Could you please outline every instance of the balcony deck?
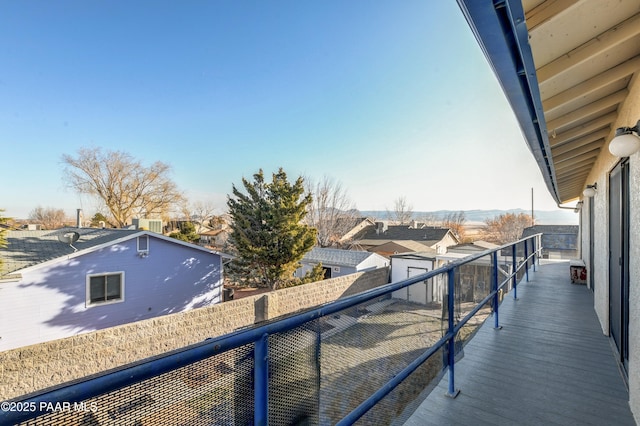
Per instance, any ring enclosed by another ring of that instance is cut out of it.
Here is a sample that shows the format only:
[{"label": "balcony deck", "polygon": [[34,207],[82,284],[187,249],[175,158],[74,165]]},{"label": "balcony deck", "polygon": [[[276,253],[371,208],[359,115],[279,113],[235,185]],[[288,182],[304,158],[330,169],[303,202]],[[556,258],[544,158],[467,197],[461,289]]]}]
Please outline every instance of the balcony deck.
[{"label": "balcony deck", "polygon": [[492,317],[488,319],[464,350],[464,356],[455,367],[455,384],[460,393],[455,399],[447,397],[448,378],[446,374],[404,424],[409,425],[582,425],[636,425],[628,404],[628,392],[617,363],[608,337],[604,336],[593,308],[593,293],[583,285],[570,284],[568,262],[542,264],[535,273],[530,273],[530,282],[518,286],[518,300],[513,300],[513,294],[507,295],[500,308],[499,315],[502,330],[494,330]]}]

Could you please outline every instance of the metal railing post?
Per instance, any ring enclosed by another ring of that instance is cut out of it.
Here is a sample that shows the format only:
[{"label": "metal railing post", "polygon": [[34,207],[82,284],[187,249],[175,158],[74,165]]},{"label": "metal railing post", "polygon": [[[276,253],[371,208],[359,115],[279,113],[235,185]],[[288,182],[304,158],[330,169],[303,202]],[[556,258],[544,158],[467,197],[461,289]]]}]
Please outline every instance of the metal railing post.
[{"label": "metal railing post", "polygon": [[529,268],[528,249],[528,245],[526,239],[524,242],[524,250],[525,268],[526,282],[529,282]]},{"label": "metal railing post", "polygon": [[512,247],[512,265],[513,271],[512,282],[514,293],[514,300],[517,300],[517,265],[516,248],[517,244],[513,244]]},{"label": "metal railing post", "polygon": [[533,263],[533,271],[536,272],[536,261],[537,257],[536,242],[537,237],[533,237],[531,240],[532,244]]},{"label": "metal railing post", "polygon": [[255,343],[254,356],[254,424],[261,426],[268,426],[268,334],[264,333]]},{"label": "metal railing post", "polygon": [[503,328],[499,324],[499,307],[498,284],[498,261],[497,252],[494,251],[492,254],[492,262],[493,266],[492,273],[492,292],[495,292],[493,300],[494,310],[494,328],[499,329]]},{"label": "metal railing post", "polygon": [[448,377],[449,377],[448,384],[448,391],[446,395],[449,397],[454,398],[460,393],[455,387],[455,349],[454,318],[455,283],[455,271],[452,267],[448,272],[448,332],[451,336],[448,342],[448,370],[449,368]]}]

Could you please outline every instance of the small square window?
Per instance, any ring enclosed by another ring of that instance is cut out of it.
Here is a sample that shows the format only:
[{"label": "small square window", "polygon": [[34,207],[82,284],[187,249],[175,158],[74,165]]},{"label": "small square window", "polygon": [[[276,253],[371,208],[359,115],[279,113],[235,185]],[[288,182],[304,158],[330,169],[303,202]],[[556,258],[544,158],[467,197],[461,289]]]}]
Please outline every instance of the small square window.
[{"label": "small square window", "polygon": [[149,249],[149,236],[147,235],[142,235],[144,236],[139,236],[137,239],[137,251],[140,253],[148,253]]},{"label": "small square window", "polygon": [[87,305],[105,304],[123,301],[124,297],[124,275],[123,271],[118,273],[91,275],[87,277]]}]

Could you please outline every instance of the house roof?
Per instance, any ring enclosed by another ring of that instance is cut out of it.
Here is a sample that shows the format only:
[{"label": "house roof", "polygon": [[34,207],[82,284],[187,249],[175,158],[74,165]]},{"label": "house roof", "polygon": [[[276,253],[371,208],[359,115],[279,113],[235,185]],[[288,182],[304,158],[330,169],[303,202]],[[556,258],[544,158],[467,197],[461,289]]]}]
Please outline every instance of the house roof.
[{"label": "house roof", "polygon": [[381,244],[380,242],[409,240],[419,242],[430,245],[442,240],[451,231],[447,228],[431,227],[415,228],[404,225],[387,226],[383,232],[378,232],[376,226],[368,226],[359,234],[357,238],[362,241],[380,241],[376,244],[368,244],[373,245]]},{"label": "house roof", "polygon": [[448,251],[454,251],[457,249],[462,249],[467,248],[474,249],[478,251],[483,251],[488,249],[492,249],[500,247],[496,244],[481,240],[480,240],[469,243],[460,244],[453,246],[447,248]]},{"label": "house roof", "polygon": [[[430,250],[436,251],[426,244],[429,244],[433,242],[426,242],[423,243],[409,240],[396,240],[392,241],[373,241],[377,244],[370,244],[375,246],[375,250],[379,252],[395,252],[399,253],[406,252],[424,252]],[[436,243],[434,241],[432,245]]]},{"label": "house roof", "polygon": [[305,254],[303,261],[314,263],[319,263],[331,265],[335,265],[355,267],[371,256],[378,256],[374,253],[364,251],[342,250],[338,249],[314,247],[312,250]]},{"label": "house roof", "polygon": [[550,193],[557,202],[564,203],[580,198],[590,175],[599,158],[608,154],[607,146],[615,134],[615,128],[635,126],[637,117],[632,116],[632,122],[628,122],[630,89],[640,70],[640,11],[637,1],[614,1],[592,0],[570,1],[507,0],[499,5],[493,0],[457,0],[463,13],[498,80],[516,116],[528,145],[541,170]]},{"label": "house roof", "polygon": [[[98,248],[142,235],[147,235],[174,243],[209,252],[212,251],[198,246],[148,231],[125,229],[103,228],[74,228],[68,227],[55,230],[25,231],[7,231],[5,235],[7,240],[7,247],[0,249],[0,256],[3,262],[0,276],[8,275],[27,268],[60,258],[80,255]],[[74,232],[78,234],[79,238],[71,244],[61,242],[60,238]]]},{"label": "house roof", "polygon": [[199,235],[206,236],[216,236],[220,234],[221,233],[225,232],[225,230],[220,229],[217,229],[213,230],[208,230],[204,232],[200,232]]},{"label": "house roof", "polygon": [[400,253],[391,255],[390,258],[394,259],[396,258],[403,259],[426,260],[435,260],[437,255],[436,250],[428,248],[429,249],[419,252]]}]

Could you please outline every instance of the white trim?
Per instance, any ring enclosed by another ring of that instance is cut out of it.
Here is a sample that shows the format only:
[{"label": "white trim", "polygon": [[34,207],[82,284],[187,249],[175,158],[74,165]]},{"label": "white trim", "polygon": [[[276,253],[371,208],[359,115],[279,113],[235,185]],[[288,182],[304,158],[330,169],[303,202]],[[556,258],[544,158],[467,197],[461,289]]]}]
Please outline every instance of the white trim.
[{"label": "white trim", "polygon": [[[86,276],[85,301],[85,307],[90,308],[120,303],[125,301],[125,271],[115,271],[113,272],[107,272],[87,274]],[[100,302],[91,302],[90,295],[90,281],[92,277],[97,277],[106,276],[109,275],[120,275],[120,298],[108,301]]]},{"label": "white trim", "polygon": [[[137,238],[137,252],[140,253],[147,254],[149,253],[150,243],[150,239],[149,235],[139,235]],[[141,245],[140,243],[142,239],[146,240],[146,242],[145,247],[141,249]]]}]

